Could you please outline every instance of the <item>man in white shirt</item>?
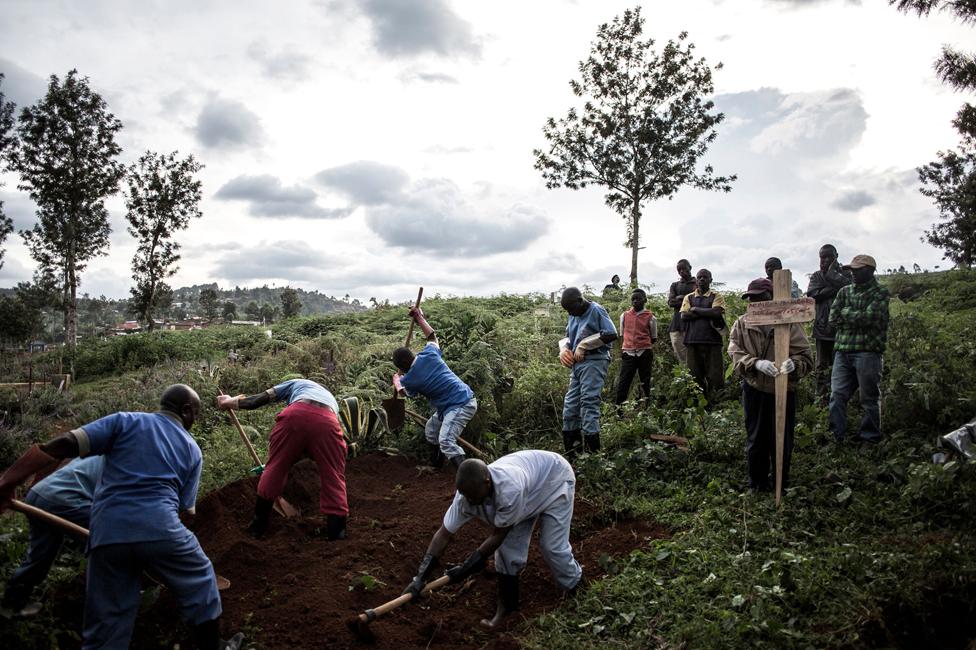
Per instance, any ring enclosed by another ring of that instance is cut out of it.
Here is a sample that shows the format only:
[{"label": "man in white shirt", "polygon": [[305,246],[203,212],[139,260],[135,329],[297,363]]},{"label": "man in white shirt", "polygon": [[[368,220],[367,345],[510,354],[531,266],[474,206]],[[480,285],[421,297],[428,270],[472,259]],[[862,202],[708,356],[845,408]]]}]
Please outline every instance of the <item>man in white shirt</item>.
[{"label": "man in white shirt", "polygon": [[498,604],[494,618],[481,623],[490,630],[497,630],[506,616],[518,608],[519,592],[518,574],[525,567],[532,531],[538,521],[540,529],[540,550],[558,586],[566,592],[574,593],[582,580],[582,569],[573,556],[569,538],[575,491],[575,476],[571,466],[561,455],[549,451],[525,450],[507,455],[489,465],[477,459],[466,459],[459,467],[456,480],[457,492],[440,528],[433,537],[415,576],[404,592],[418,596],[438,564],[438,560],[456,532],[474,517],[494,527],[491,535],[460,565],[449,568],[446,572],[452,583],[460,582],[484,569],[489,554],[494,553],[498,584]]}]

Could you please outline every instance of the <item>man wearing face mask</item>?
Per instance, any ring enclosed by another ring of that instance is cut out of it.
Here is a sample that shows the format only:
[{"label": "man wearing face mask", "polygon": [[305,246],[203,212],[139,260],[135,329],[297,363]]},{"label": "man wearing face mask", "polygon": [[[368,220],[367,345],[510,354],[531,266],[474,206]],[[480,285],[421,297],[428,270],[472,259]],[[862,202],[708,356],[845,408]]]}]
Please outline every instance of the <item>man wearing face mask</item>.
[{"label": "man wearing face mask", "polygon": [[829,397],[830,389],[830,374],[834,353],[835,330],[829,323],[831,307],[838,292],[852,281],[850,275],[840,267],[836,248],[830,244],[825,244],[819,250],[820,267],[810,278],[806,295],[814,299],[816,303],[816,314],[813,326],[813,335],[816,347],[816,391],[818,399],[822,405],[826,405]]},{"label": "man wearing face mask", "polygon": [[855,389],[859,390],[863,413],[859,433],[861,442],[867,444],[881,442],[880,414],[880,384],[888,330],[890,292],[875,279],[876,262],[873,257],[864,254],[855,256],[850,264],[845,266],[852,273],[853,283],[839,290],[830,311],[829,324],[836,329],[829,409],[829,428],[838,443],[845,441],[847,424],[847,403]]},{"label": "man wearing face mask", "polygon": [[[742,378],[742,401],[747,436],[746,453],[749,489],[754,492],[770,492],[775,484],[775,416],[776,412],[775,377],[782,373],[789,374],[784,435],[783,472],[782,486],[787,488],[796,416],[796,388],[800,379],[809,373],[813,366],[813,360],[802,324],[794,323],[790,325],[789,357],[778,368],[775,363],[774,327],[769,325],[750,325],[744,315],[735,321],[730,334],[728,349],[736,374]],[[773,284],[767,277],[751,281],[743,297],[751,302],[772,301]]]},{"label": "man wearing face mask", "polygon": [[574,557],[569,540],[575,493],[575,477],[572,467],[561,455],[549,451],[525,450],[507,455],[488,465],[477,459],[467,459],[459,467],[456,477],[457,492],[438,531],[434,535],[413,579],[404,591],[418,597],[426,583],[436,570],[441,556],[457,531],[470,520],[476,518],[493,527],[493,532],[463,563],[446,570],[452,584],[484,570],[489,556],[493,554],[498,583],[498,602],[494,618],[480,621],[489,630],[497,630],[506,616],[516,610],[519,604],[519,574],[525,566],[533,530],[538,522],[540,550],[560,590],[573,594],[582,582],[582,569]]}]

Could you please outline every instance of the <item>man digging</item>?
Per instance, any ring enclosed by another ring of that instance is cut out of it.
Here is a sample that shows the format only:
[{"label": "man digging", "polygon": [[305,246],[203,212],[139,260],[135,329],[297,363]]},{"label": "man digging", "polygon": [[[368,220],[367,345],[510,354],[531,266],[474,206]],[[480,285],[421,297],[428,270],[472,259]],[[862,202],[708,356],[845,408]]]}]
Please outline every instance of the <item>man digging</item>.
[{"label": "man digging", "polygon": [[327,540],[345,539],[348,513],[348,505],[345,478],[346,445],[338,418],[338,404],[334,396],[320,384],[307,379],[286,377],[281,383],[257,395],[232,397],[225,395],[218,396],[217,407],[222,410],[236,409],[251,410],[277,401],[286,401],[287,405],[276,417],[276,421],[269,438],[269,456],[259,479],[254,517],[248,529],[252,536],[260,539],[267,530],[270,514],[275,502],[282,495],[291,467],[306,453],[310,454],[318,469],[320,480],[319,511],[327,517],[326,532]]},{"label": "man digging", "polygon": [[436,468],[441,467],[446,457],[455,469],[465,460],[465,453],[456,440],[477,411],[477,401],[471,388],[459,378],[444,362],[436,335],[420,308],[416,306],[410,309],[410,314],[429,342],[417,356],[407,347],[397,348],[393,354],[393,361],[399,372],[393,376],[394,386],[400,394],[407,396],[424,395],[436,411],[428,420],[425,427],[425,437],[430,446],[430,463]]},{"label": "man digging", "polygon": [[214,569],[194,535],[179,521],[179,511],[194,509],[202,466],[202,452],[189,433],[200,412],[200,399],[191,387],[178,383],[167,388],[161,396],[160,410],[154,413],[128,412],[114,413],[62,435],[42,445],[35,445],[0,476],[0,513],[10,507],[16,488],[34,474],[50,468],[58,459],[105,455],[104,467],[91,504],[91,533],[88,550],[82,650],[128,648],[140,602],[142,573],[147,570],[158,576],[176,597],[182,615],[192,627],[197,647],[203,650],[237,650],[244,637],[239,633],[229,641],[222,641],[219,636],[222,607]]},{"label": "man digging", "polygon": [[575,476],[571,466],[561,455],[549,451],[526,450],[509,454],[488,465],[477,459],[468,459],[461,464],[456,475],[457,493],[417,570],[417,574],[404,591],[417,598],[438,565],[440,557],[459,529],[474,517],[494,527],[491,535],[460,565],[449,568],[445,572],[453,585],[484,569],[489,555],[493,553],[498,582],[498,603],[494,617],[480,621],[489,630],[498,631],[506,616],[519,609],[519,574],[526,564],[533,529],[538,521],[540,550],[560,590],[573,595],[582,581],[582,569],[574,557],[569,540],[575,493]]}]

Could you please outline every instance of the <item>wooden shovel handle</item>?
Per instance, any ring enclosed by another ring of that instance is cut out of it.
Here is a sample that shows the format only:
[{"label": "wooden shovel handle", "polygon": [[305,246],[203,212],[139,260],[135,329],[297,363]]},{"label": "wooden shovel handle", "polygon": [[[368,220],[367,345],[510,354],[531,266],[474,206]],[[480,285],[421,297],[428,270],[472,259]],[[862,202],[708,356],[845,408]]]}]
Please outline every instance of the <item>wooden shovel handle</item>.
[{"label": "wooden shovel handle", "polygon": [[[228,409],[229,416],[232,422],[235,426],[248,449],[251,455],[253,460],[256,465],[262,465],[261,461],[248,437],[239,421],[235,412],[233,409]],[[220,395],[227,395],[220,388]]]},{"label": "wooden shovel handle", "polygon": [[[359,619],[365,623],[369,623],[377,617],[389,612],[399,607],[413,599],[413,595],[409,593],[402,595],[375,608],[367,611],[359,615]],[[447,575],[445,575],[426,584],[421,593],[425,594],[446,584],[451,580]]]},{"label": "wooden shovel handle", "polygon": [[44,510],[15,499],[12,502],[11,509],[18,511],[26,515],[46,522],[50,524],[61,528],[66,531],[79,536],[85,537],[89,537],[89,531],[84,528]]},{"label": "wooden shovel handle", "polygon": [[[411,319],[406,340],[404,347],[409,347],[412,338],[415,322],[413,319]],[[418,293],[416,302],[415,307],[419,308],[422,299],[423,293],[423,287],[420,287]]]}]

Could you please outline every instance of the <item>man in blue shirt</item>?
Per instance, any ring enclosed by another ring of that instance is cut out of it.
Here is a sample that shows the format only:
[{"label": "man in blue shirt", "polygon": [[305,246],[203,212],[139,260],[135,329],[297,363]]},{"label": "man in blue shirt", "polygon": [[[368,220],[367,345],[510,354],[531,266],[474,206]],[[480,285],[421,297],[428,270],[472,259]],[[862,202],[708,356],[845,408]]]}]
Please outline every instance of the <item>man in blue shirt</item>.
[{"label": "man in blue shirt", "polygon": [[457,377],[444,362],[436,335],[419,307],[412,307],[409,313],[429,341],[424,349],[415,356],[409,348],[401,347],[393,352],[393,361],[399,372],[393,376],[393,384],[402,395],[413,396],[419,394],[426,397],[435,411],[425,425],[425,438],[431,446],[431,464],[440,468],[445,457],[450,461],[455,469],[465,460],[465,453],[456,441],[466,425],[477,411],[477,402],[471,388]]},{"label": "man in blue shirt", "polygon": [[582,445],[588,453],[600,450],[600,413],[601,393],[609,369],[611,343],[619,337],[617,331],[607,312],[600,304],[584,299],[578,287],[571,287],[564,290],[561,299],[561,306],[569,315],[565,338],[559,341],[560,352],[559,361],[571,370],[570,383],[564,400],[563,413],[563,436],[566,458],[573,460]]},{"label": "man in blue shirt", "polygon": [[288,404],[278,415],[269,438],[269,454],[258,484],[254,518],[249,527],[250,533],[258,539],[265,534],[274,502],[281,496],[288,478],[290,468],[306,453],[310,455],[317,466],[320,478],[320,496],[319,511],[327,517],[326,534],[328,540],[345,539],[348,508],[345,478],[345,465],[347,448],[337,416],[338,404],[334,396],[320,384],[303,378],[285,379],[281,383],[256,395],[231,397],[224,395],[218,397],[218,409],[254,409],[273,402],[284,401]]},{"label": "man in blue shirt", "polygon": [[[90,525],[90,514],[92,498],[104,465],[104,456],[92,456],[84,459],[76,459],[35,484],[29,491],[24,500],[28,504],[48,512],[87,529]],[[29,518],[29,546],[26,556],[7,584],[1,605],[6,609],[27,615],[22,611],[27,606],[34,589],[43,582],[57,557],[65,537],[62,529],[40,520]]]},{"label": "man in blue shirt", "polygon": [[29,450],[0,477],[0,513],[9,507],[17,486],[58,459],[104,455],[104,467],[92,501],[82,650],[128,648],[139,606],[142,573],[147,570],[160,577],[178,601],[182,615],[192,627],[198,648],[210,650],[237,650],[242,640],[240,633],[226,643],[219,638],[219,623],[222,610],[213,567],[193,534],[180,522],[179,511],[194,509],[202,463],[202,453],[188,431],[199,416],[200,400],[194,389],[178,383],[164,390],[157,413],[119,412],[92,422]]}]

